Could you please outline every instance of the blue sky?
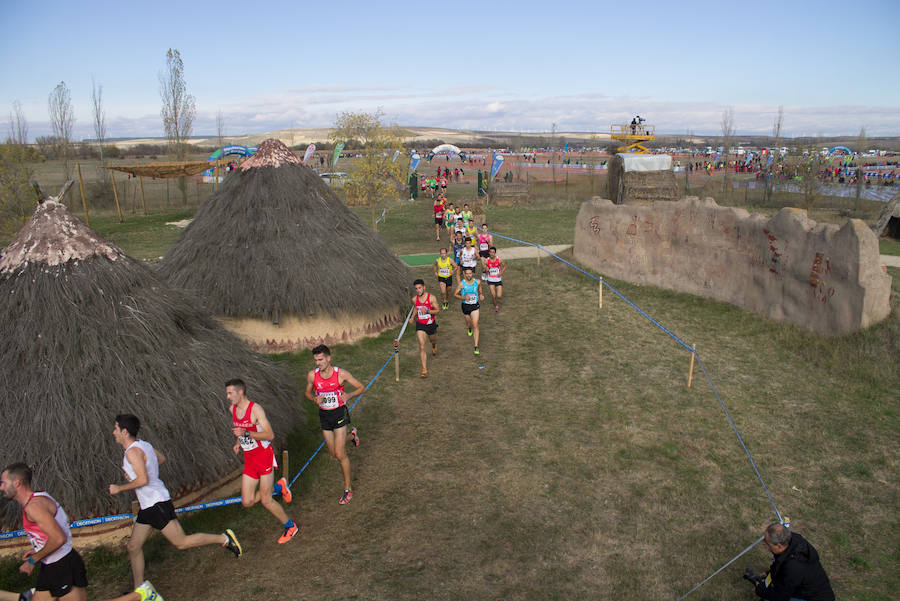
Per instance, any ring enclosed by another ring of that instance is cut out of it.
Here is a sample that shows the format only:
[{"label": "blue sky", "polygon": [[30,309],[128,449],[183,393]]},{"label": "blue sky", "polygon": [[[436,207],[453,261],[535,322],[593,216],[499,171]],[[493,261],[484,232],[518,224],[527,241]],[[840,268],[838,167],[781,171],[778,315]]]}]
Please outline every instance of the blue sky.
[{"label": "blue sky", "polygon": [[338,111],[383,109],[389,121],[409,125],[491,130],[548,131],[555,122],[559,131],[608,131],[610,123],[629,121],[636,112],[666,133],[718,134],[723,110],[732,106],[738,133],[769,133],[778,105],[784,105],[784,128],[789,135],[857,134],[862,126],[870,136],[900,134],[900,2],[873,0],[860,5],[844,2],[624,2],[385,2],[319,1],[212,3],[181,2],[0,0],[0,104],[5,118],[16,99],[22,104],[32,137],[49,133],[46,98],[60,80],[70,88],[76,116],[75,137],[91,137],[91,77],[102,87],[110,137],[163,136],[158,86],[168,47],[181,51],[187,84],[197,103],[196,135],[214,134],[216,111],[223,110],[228,136],[287,127],[329,127]]}]

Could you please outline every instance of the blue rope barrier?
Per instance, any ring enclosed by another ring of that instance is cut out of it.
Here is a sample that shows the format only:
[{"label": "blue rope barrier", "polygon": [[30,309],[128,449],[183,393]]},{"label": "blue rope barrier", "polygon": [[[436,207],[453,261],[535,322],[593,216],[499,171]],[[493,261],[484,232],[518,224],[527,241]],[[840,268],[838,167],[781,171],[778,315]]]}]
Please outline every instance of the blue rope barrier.
[{"label": "blue rope barrier", "polygon": [[679,597],[677,601],[681,601],[722,571],[761,542],[765,538],[762,536],[717,570],[715,572],[699,583],[686,593],[680,597]]}]

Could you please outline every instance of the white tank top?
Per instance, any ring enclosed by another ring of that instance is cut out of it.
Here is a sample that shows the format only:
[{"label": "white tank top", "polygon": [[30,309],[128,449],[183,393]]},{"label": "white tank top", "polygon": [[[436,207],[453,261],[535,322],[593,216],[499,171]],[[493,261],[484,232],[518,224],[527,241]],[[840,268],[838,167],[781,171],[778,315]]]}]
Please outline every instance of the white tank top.
[{"label": "white tank top", "polygon": [[138,476],[127,457],[127,451],[135,446],[142,450],[145,456],[145,465],[148,478],[148,484],[134,489],[141,508],[146,509],[162,501],[171,500],[169,492],[159,477],[159,466],[157,456],[152,446],[145,441],[138,439],[125,449],[126,454],[123,459],[122,466],[130,482]]}]

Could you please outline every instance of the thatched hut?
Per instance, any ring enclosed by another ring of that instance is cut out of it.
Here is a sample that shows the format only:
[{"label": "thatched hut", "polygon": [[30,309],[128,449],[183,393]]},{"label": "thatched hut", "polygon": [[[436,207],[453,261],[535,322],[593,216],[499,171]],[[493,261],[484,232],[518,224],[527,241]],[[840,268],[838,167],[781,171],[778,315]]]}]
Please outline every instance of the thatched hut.
[{"label": "thatched hut", "polygon": [[336,197],[328,186],[279,140],[265,140],[254,155],[241,164],[200,208],[195,218],[161,262],[159,271],[174,285],[192,291],[214,315],[256,349],[268,352],[293,351],[308,348],[320,343],[350,342],[398,324],[404,317],[410,279],[408,269],[367,226]]},{"label": "thatched hut", "polygon": [[618,153],[610,159],[608,166],[608,198],[616,204],[634,204],[654,202],[662,200],[679,200],[678,187],[672,167],[671,155],[630,154]]},{"label": "thatched hut", "polygon": [[[127,511],[133,495],[109,496],[108,485],[122,480],[122,449],[115,444],[111,432],[116,413],[138,414],[144,424],[139,435],[156,446],[168,457],[161,473],[176,501],[207,489],[239,470],[242,460],[231,451],[234,441],[223,384],[229,377],[242,377],[248,382],[248,396],[263,403],[279,437],[304,423],[299,391],[291,377],[264,357],[257,355],[158,275],[91,230],[52,197],[37,206],[33,216],[0,255],[0,382],[4,382],[0,406],[6,427],[0,445],[0,456],[8,462],[23,460],[35,468],[37,486],[48,489],[74,519]],[[0,521],[4,527],[14,526],[22,512],[8,503],[0,508]]]}]

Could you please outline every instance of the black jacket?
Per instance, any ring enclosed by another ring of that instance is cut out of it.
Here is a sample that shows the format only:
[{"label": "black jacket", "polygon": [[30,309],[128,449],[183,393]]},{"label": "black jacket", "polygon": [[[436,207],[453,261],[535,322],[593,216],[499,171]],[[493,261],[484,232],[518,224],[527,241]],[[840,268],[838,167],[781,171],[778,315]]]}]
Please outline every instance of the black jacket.
[{"label": "black jacket", "polygon": [[766,587],[764,582],[757,585],[755,590],[757,595],[771,601],[787,601],[791,598],[803,599],[805,601],[834,601],[835,597],[828,578],[819,561],[819,556],[814,547],[799,534],[791,533],[790,543],[784,552],[774,557],[768,573],[772,578],[770,586]]}]

